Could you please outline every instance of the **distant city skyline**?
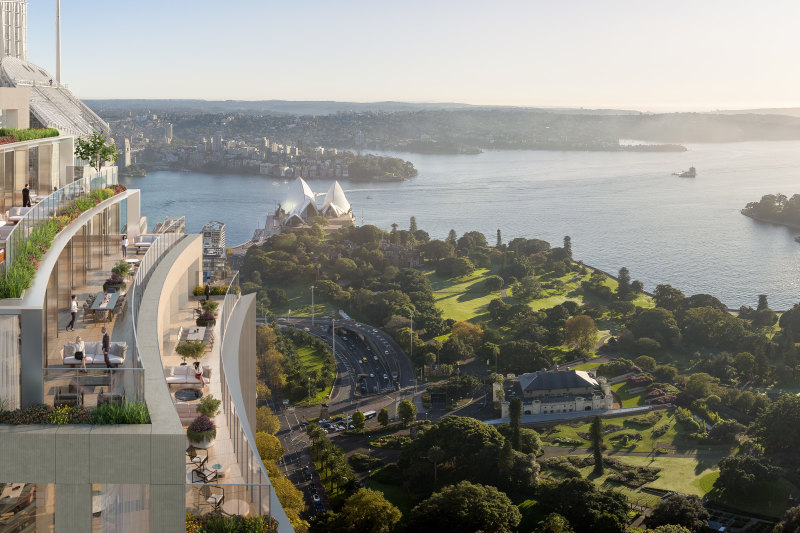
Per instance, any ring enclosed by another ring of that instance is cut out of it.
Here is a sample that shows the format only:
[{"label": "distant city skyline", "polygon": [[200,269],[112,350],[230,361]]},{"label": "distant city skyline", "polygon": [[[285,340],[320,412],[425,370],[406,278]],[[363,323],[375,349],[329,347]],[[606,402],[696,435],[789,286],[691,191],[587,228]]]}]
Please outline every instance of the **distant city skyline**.
[{"label": "distant city skyline", "polygon": [[[800,4],[786,1],[768,3],[675,1],[665,4],[624,1],[588,2],[407,2],[401,5],[358,1],[340,3],[314,2],[252,3],[239,0],[220,5],[206,0],[168,2],[98,3],[85,0],[62,0],[62,80],[81,98],[296,100],[455,102],[474,104],[557,107],[620,108],[653,111],[729,109],[800,106],[800,76],[793,67],[800,41],[794,25],[800,14]],[[55,1],[37,1],[29,3],[29,60],[55,73]]]}]

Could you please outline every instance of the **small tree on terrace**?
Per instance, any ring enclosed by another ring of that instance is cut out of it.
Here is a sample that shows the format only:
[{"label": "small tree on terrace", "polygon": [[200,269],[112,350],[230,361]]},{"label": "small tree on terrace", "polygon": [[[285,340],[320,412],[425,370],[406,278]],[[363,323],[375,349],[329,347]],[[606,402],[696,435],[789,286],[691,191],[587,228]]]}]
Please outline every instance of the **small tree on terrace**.
[{"label": "small tree on terrace", "polygon": [[108,161],[112,162],[116,162],[118,155],[114,143],[109,144],[106,138],[95,131],[89,138],[78,138],[75,142],[75,155],[81,159],[92,162],[90,163],[96,170],[100,170],[104,162]]},{"label": "small tree on terrace", "polygon": [[520,432],[522,408],[522,402],[518,397],[511,400],[509,407],[509,414],[511,430],[511,442],[513,449],[518,450],[520,447]]}]

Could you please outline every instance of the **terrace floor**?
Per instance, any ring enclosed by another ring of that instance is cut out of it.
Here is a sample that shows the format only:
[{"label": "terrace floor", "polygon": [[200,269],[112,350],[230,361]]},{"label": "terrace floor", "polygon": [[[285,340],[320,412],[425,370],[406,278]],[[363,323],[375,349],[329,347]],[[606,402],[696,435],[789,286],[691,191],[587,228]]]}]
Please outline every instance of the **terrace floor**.
[{"label": "terrace floor", "polygon": [[[192,476],[192,467],[186,466],[186,512],[203,513],[211,511],[211,506],[207,503],[204,494],[209,491],[213,493],[224,492],[223,511],[229,514],[247,515],[256,512],[258,506],[253,504],[236,458],[229,428],[224,415],[220,414],[215,417],[217,433],[214,443],[207,449],[208,455],[207,465],[211,468],[218,464],[219,481],[205,485]],[[174,316],[162,356],[163,366],[179,366],[183,359],[174,351],[178,341],[178,333],[181,327],[185,329],[195,325],[195,310],[200,302],[190,301],[186,307],[179,309]],[[220,368],[221,362],[219,338],[219,321],[214,325],[214,343],[199,361],[203,366],[208,365],[211,369],[210,383],[202,388],[204,396],[211,394],[218,399],[222,399],[221,378]],[[184,403],[174,399],[174,393],[183,387],[177,386],[170,386],[174,403]],[[221,305],[224,297],[212,297]],[[191,420],[182,420],[184,427],[188,427]],[[205,455],[206,450],[198,450],[199,455]],[[195,405],[199,401],[185,402]]]}]

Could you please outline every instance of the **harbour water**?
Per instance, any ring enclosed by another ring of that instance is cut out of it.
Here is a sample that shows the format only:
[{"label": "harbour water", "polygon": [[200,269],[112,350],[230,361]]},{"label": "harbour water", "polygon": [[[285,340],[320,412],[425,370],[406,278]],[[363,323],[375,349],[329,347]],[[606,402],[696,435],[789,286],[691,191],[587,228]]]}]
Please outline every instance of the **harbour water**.
[{"label": "harbour water", "polygon": [[[793,240],[796,232],[743,217],[738,210],[767,193],[800,194],[800,142],[750,142],[746,143],[689,145],[686,153],[607,152],[487,151],[478,155],[446,155],[390,154],[413,161],[420,174],[411,181],[384,183],[342,183],[359,221],[388,229],[393,222],[407,229],[411,215],[433,238],[444,238],[452,227],[460,234],[472,230],[482,231],[493,246],[499,228],[505,243],[515,237],[541,238],[559,246],[564,235],[571,235],[574,257],[611,273],[624,266],[651,291],[659,283],[669,283],[688,294],[710,293],[729,306],[756,305],[758,294],[767,294],[771,308],[782,310],[800,302],[800,245]],[[229,246],[249,239],[256,227],[264,226],[265,213],[285,198],[290,182],[266,177],[177,172],[153,172],[145,178],[124,178],[123,184],[142,190],[145,213],[152,221],[174,214],[186,214],[187,231],[198,231],[207,220],[224,221]],[[696,166],[697,178],[687,180],[670,174]],[[325,193],[333,180],[309,181],[313,190]]]}]

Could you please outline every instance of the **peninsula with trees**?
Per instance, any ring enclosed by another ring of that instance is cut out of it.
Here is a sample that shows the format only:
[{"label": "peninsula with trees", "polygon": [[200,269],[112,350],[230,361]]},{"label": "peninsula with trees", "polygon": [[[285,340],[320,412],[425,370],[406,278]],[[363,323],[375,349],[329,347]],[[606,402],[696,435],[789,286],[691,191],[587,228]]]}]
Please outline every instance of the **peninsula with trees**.
[{"label": "peninsula with trees", "polygon": [[749,202],[746,207],[740,211],[744,215],[760,221],[786,226],[790,228],[800,230],[800,194],[795,194],[790,197],[780,193],[763,195],[759,202]]}]

